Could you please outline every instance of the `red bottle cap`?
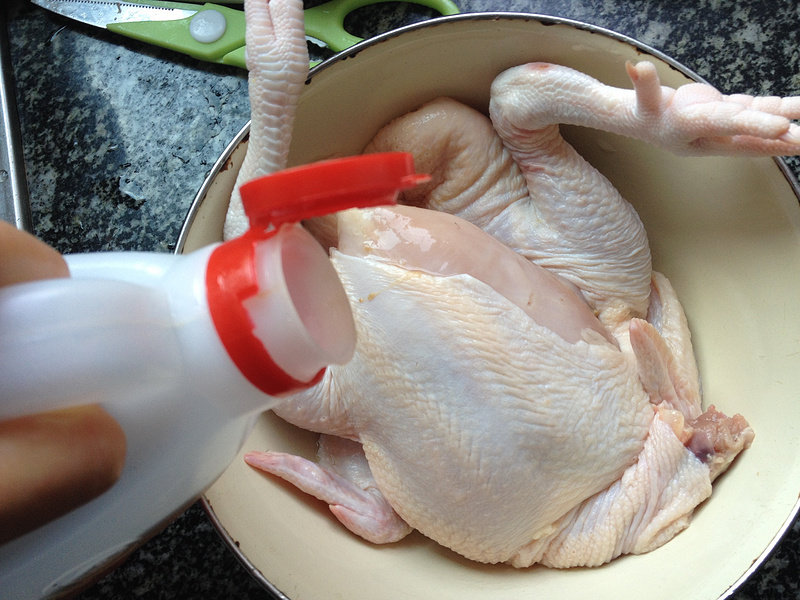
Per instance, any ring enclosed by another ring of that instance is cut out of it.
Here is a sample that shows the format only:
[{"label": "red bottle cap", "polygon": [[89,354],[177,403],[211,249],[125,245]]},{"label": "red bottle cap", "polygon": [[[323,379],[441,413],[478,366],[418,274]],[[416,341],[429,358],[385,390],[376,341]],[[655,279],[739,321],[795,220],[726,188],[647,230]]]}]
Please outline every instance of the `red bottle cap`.
[{"label": "red bottle cap", "polygon": [[267,394],[279,395],[308,387],[318,382],[324,372],[324,368],[308,381],[297,380],[275,363],[262,342],[254,333],[254,325],[243,302],[259,293],[258,272],[255,258],[257,245],[272,237],[285,225],[350,208],[362,208],[395,203],[399,192],[429,180],[429,176],[414,173],[412,156],[407,153],[392,152],[366,155],[324,161],[285,170],[247,182],[240,187],[244,210],[250,221],[250,229],[240,237],[221,244],[210,254],[206,275],[207,296],[210,314],[220,339],[236,366],[251,383]]},{"label": "red bottle cap", "polygon": [[412,154],[398,152],[363,155],[317,162],[312,164],[288,169],[247,182],[239,188],[245,212],[250,221],[251,228],[265,229],[271,225],[276,227],[284,223],[292,223],[346,209],[395,204],[398,192],[429,180],[430,176],[414,173]]}]

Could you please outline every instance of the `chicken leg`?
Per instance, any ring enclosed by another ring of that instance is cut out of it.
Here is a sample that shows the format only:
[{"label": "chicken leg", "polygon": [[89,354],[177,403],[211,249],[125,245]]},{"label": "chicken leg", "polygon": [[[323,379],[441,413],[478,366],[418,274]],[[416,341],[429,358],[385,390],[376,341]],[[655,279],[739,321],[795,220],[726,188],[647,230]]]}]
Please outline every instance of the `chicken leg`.
[{"label": "chicken leg", "polygon": [[298,0],[245,0],[246,33],[246,55],[251,113],[249,147],[238,175],[225,220],[223,236],[226,240],[244,233],[248,227],[238,190],[242,183],[286,168],[297,102],[308,73],[309,62],[303,22],[303,3]]}]

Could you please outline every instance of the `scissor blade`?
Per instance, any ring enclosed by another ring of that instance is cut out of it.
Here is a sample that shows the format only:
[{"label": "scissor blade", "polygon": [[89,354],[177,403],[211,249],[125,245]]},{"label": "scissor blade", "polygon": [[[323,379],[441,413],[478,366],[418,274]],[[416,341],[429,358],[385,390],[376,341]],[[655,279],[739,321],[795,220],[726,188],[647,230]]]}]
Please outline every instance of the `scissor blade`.
[{"label": "scissor blade", "polygon": [[159,7],[127,2],[119,2],[95,0],[30,0],[36,5],[66,17],[91,25],[103,28],[110,23],[144,22],[177,20],[189,17],[196,14],[197,10]]},{"label": "scissor blade", "polygon": [[318,47],[323,49],[327,49],[329,47],[327,43],[320,39],[312,36],[306,35],[306,40],[311,43]]}]

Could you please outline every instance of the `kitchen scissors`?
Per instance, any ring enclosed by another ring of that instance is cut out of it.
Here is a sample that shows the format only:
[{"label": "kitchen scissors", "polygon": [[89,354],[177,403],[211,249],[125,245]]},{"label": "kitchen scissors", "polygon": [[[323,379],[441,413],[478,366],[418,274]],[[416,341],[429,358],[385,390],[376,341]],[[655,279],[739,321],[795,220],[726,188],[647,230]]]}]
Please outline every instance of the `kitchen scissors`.
[{"label": "kitchen scissors", "polygon": [[[63,16],[157,46],[180,52],[204,61],[231,65],[245,68],[245,20],[243,10],[217,4],[192,4],[181,2],[150,0],[127,1],[101,0],[31,0],[34,4]],[[357,9],[391,0],[331,0],[325,3],[305,10],[305,29],[309,39],[338,53],[362,40],[347,32],[343,25],[347,15]],[[444,15],[458,14],[459,10],[451,0],[410,0],[406,3],[428,7]]]}]

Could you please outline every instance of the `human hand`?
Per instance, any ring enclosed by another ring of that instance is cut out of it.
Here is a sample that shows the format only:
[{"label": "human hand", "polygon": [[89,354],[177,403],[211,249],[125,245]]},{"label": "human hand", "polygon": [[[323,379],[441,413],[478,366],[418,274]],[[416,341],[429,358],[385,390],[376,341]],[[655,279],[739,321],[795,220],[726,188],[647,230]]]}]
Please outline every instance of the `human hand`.
[{"label": "human hand", "polygon": [[[0,545],[70,511],[104,492],[119,478],[125,460],[126,444],[124,432],[116,421],[100,406],[88,405],[0,421]],[[16,229],[8,223],[0,221],[0,286],[46,278],[69,277],[69,271],[66,263],[58,252],[32,236]]]}]

